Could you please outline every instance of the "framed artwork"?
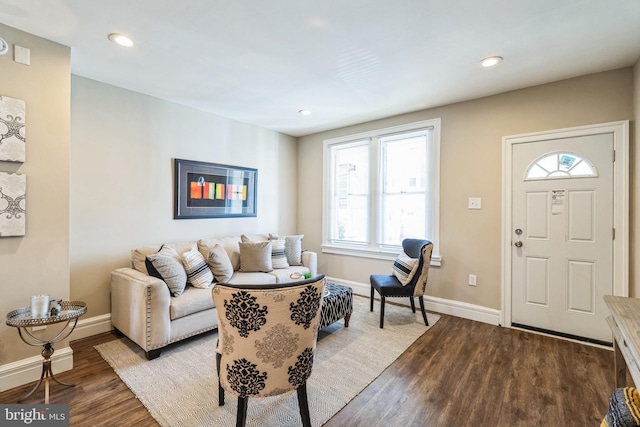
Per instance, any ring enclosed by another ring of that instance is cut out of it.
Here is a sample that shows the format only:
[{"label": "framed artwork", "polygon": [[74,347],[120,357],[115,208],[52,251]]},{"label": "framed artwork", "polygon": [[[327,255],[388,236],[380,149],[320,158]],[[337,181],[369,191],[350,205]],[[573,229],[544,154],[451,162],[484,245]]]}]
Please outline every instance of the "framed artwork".
[{"label": "framed artwork", "polygon": [[26,122],[25,124],[26,105],[24,101],[4,96],[0,96],[0,161],[21,162],[25,162]]},{"label": "framed artwork", "polygon": [[26,174],[5,173],[0,172],[0,237],[21,236],[25,236],[26,212]]},{"label": "framed artwork", "polygon": [[179,159],[174,159],[174,178],[175,188],[174,219],[208,218],[225,217],[257,217],[257,169],[209,163]]}]

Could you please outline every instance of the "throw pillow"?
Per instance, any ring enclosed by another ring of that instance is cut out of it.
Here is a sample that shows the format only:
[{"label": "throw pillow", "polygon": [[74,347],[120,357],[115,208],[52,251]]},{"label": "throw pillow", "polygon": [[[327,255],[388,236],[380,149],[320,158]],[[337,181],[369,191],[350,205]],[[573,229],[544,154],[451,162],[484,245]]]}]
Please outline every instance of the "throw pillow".
[{"label": "throw pillow", "polygon": [[301,258],[302,251],[302,247],[301,242],[304,236],[305,235],[295,235],[293,236],[285,236],[285,253],[287,261],[290,266],[298,266],[302,265]]},{"label": "throw pillow", "polygon": [[224,247],[219,244],[216,244],[208,248],[208,254],[207,263],[217,282],[224,283],[230,280],[234,271],[231,261]]},{"label": "throw pillow", "polygon": [[[131,251],[131,256],[133,267],[136,270],[148,275],[148,271],[146,267],[146,259],[147,255],[139,249],[135,249]],[[157,252],[157,249],[153,251],[153,252]]]},{"label": "throw pillow", "polygon": [[239,248],[237,236],[229,237],[206,239],[202,239],[197,242],[198,249],[203,255],[206,261],[209,257],[210,252],[215,245],[219,245],[225,250],[230,261],[233,267],[233,271],[238,270],[240,265]]},{"label": "throw pillow", "polygon": [[272,267],[275,269],[290,268],[285,252],[285,239],[275,239],[271,240],[272,246]]},{"label": "throw pillow", "polygon": [[186,273],[181,261],[180,255],[172,248],[163,245],[159,251],[155,254],[150,255],[146,257],[146,265],[149,275],[163,280],[169,288],[171,295],[175,297],[181,295],[186,287],[187,277]]},{"label": "throw pillow", "polygon": [[414,276],[418,268],[419,259],[411,258],[403,252],[401,252],[396,259],[393,265],[393,273],[403,286],[406,286],[411,280]]},{"label": "throw pillow", "polygon": [[214,277],[203,256],[196,248],[184,253],[182,259],[187,276],[188,282],[193,286],[199,288],[206,288],[210,287],[214,279]]},{"label": "throw pillow", "polygon": [[271,259],[272,245],[272,241],[267,241],[265,242],[243,242],[239,243],[240,251],[240,271],[247,272],[269,272],[273,270]]}]

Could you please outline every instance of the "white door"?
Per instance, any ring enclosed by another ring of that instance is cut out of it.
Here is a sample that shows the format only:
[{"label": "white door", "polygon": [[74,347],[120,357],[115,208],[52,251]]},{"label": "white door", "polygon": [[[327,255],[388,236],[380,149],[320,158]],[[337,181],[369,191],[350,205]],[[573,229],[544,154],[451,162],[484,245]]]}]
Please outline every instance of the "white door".
[{"label": "white door", "polygon": [[613,294],[614,220],[614,141],[611,133],[512,144],[512,152],[511,309],[511,324],[576,337],[611,343],[611,332],[606,322],[608,311],[603,300],[604,295]]}]

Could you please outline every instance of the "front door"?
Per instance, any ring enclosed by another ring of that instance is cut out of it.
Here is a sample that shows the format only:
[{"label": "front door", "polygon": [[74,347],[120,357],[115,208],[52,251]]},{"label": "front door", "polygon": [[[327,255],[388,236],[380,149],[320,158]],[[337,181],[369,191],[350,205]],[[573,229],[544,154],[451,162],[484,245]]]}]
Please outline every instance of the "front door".
[{"label": "front door", "polygon": [[608,312],[603,300],[604,295],[613,294],[614,230],[614,139],[612,133],[605,133],[526,142],[511,145],[512,152],[511,291],[511,324],[574,337],[611,343],[611,332],[605,320]]}]

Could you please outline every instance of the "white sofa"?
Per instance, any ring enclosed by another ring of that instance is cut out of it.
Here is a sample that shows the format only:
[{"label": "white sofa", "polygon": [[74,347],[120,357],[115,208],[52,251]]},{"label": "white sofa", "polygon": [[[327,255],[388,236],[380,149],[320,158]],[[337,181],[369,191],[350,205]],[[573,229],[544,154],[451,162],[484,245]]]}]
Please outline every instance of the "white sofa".
[{"label": "white sofa", "polygon": [[[244,284],[263,284],[284,283],[300,280],[300,275],[306,273],[317,276],[317,253],[309,251],[303,251],[296,253],[299,257],[290,264],[300,263],[282,268],[275,268],[270,271],[243,271],[249,268],[242,268],[241,247],[246,255],[246,246],[241,245],[241,240],[256,242],[268,242],[276,236],[265,234],[259,235],[223,237],[167,244],[160,246],[147,246],[132,250],[131,266],[114,270],[111,275],[111,320],[113,328],[127,336],[144,350],[148,359],[157,358],[165,346],[192,336],[217,328],[217,313],[214,306],[211,292],[216,280],[207,288],[200,288],[187,284],[181,294],[173,296],[168,284],[160,278],[154,277],[148,273],[149,260],[165,246],[173,250],[178,254],[183,254],[197,248],[212,271],[216,269],[210,263],[212,247],[217,247],[218,253],[226,254],[233,269],[230,278],[225,277],[217,282]],[[275,262],[275,252],[273,266],[282,267],[282,261]],[[298,238],[299,251],[301,236],[290,236]],[[287,252],[287,264],[292,260]],[[296,252],[294,246],[293,257],[295,258]],[[156,270],[150,274],[157,274]]]}]

